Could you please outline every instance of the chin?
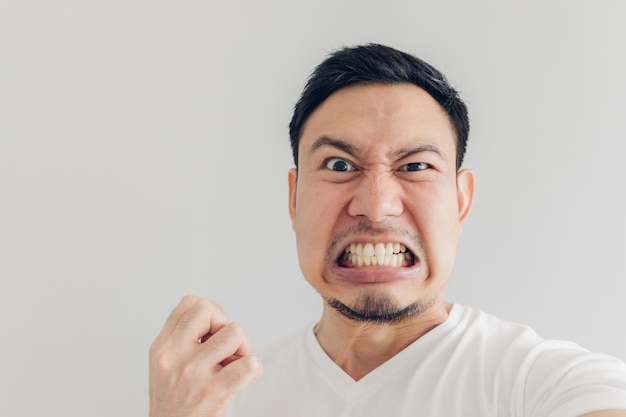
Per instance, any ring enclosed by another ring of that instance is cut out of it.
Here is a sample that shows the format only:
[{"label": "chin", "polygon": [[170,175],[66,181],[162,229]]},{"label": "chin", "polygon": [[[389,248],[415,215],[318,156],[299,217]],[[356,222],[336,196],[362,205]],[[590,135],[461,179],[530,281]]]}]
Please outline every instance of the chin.
[{"label": "chin", "polygon": [[334,298],[329,298],[325,299],[326,303],[343,316],[353,321],[363,323],[388,324],[400,323],[418,316],[426,310],[435,305],[437,299],[427,297],[418,299],[411,302],[401,302],[397,296],[385,292],[375,291],[365,291],[350,302],[346,303]]}]

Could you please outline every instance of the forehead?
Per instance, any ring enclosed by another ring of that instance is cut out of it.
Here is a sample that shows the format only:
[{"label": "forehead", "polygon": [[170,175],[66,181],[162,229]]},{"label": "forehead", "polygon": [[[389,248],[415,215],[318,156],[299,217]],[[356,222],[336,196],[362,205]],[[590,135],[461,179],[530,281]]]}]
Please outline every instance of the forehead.
[{"label": "forehead", "polygon": [[379,150],[392,153],[395,148],[427,144],[437,146],[449,158],[455,158],[456,136],[453,127],[447,114],[436,100],[424,90],[412,84],[374,84],[350,86],[333,93],[310,115],[303,128],[299,146],[301,157],[305,155],[314,143],[321,137],[332,137],[373,152]]}]

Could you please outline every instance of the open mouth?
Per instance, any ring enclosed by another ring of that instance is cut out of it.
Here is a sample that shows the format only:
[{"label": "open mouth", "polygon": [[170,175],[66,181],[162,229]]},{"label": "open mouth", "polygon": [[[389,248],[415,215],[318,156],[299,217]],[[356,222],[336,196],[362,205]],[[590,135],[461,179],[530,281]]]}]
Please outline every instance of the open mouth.
[{"label": "open mouth", "polygon": [[337,262],[340,267],[351,268],[355,268],[367,266],[408,267],[414,265],[415,261],[415,256],[406,246],[398,242],[392,243],[351,243],[338,258]]}]

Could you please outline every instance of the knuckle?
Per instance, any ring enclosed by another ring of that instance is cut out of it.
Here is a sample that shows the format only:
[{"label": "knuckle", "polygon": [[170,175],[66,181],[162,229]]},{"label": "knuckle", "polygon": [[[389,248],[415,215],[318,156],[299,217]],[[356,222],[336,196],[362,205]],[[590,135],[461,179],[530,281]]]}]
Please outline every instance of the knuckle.
[{"label": "knuckle", "polygon": [[153,353],[152,360],[153,367],[155,371],[159,374],[169,374],[174,370],[175,366],[175,361],[173,356],[167,351],[163,350],[159,350],[158,352]]},{"label": "knuckle", "polygon": [[190,294],[186,294],[182,297],[181,301],[189,302],[190,301],[195,301],[199,298],[197,296]]},{"label": "knuckle", "polygon": [[232,322],[227,325],[227,327],[230,333],[231,332],[233,336],[238,337],[243,337],[244,335],[243,327],[237,322]]},{"label": "knuckle", "polygon": [[199,299],[198,297],[190,294],[187,294],[183,296],[179,302],[179,306],[185,306],[189,307],[195,304]]},{"label": "knuckle", "polygon": [[262,365],[258,358],[255,356],[251,355],[244,358],[245,360],[244,364],[246,368],[246,371],[251,374],[256,374],[257,376],[261,374],[263,370]]},{"label": "knuckle", "polygon": [[223,394],[235,391],[237,387],[241,384],[241,381],[245,375],[240,367],[235,373],[233,370],[228,370],[231,372],[222,372],[221,376],[222,382],[220,385],[222,390],[224,391]]},{"label": "knuckle", "polygon": [[210,300],[204,299],[198,299],[196,303],[196,306],[198,310],[211,310],[212,303]]},{"label": "knuckle", "polygon": [[239,379],[240,379],[250,374],[254,369],[252,357],[248,356],[237,359],[236,373],[233,374]]},{"label": "knuckle", "polygon": [[221,344],[232,344],[235,342],[241,343],[245,341],[245,336],[242,328],[239,323],[229,323],[217,332],[216,335],[220,334],[220,337],[216,338],[215,342]]},{"label": "knuckle", "polygon": [[199,309],[203,310],[212,311],[218,311],[222,312],[223,310],[222,306],[216,302],[212,300],[204,299],[198,299],[197,301],[197,305]]},{"label": "knuckle", "polygon": [[174,373],[181,362],[182,358],[173,345],[171,340],[164,343],[153,343],[150,348],[149,357],[149,361],[151,372],[160,375],[170,375]]},{"label": "knuckle", "polygon": [[251,381],[260,375],[262,368],[258,359],[254,356],[247,356],[240,358],[223,369],[220,373],[224,387],[229,394],[233,395]]}]

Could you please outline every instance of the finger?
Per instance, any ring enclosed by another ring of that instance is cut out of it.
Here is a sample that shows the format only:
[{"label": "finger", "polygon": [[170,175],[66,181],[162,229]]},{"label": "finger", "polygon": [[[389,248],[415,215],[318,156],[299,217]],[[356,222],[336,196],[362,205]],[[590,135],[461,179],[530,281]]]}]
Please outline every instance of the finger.
[{"label": "finger", "polygon": [[256,356],[252,355],[247,355],[227,365],[219,372],[217,377],[221,382],[225,390],[233,395],[234,395],[251,382],[261,376],[262,372],[262,365]]},{"label": "finger", "polygon": [[241,327],[238,323],[229,323],[222,328],[204,343],[198,351],[197,355],[202,356],[202,362],[207,366],[211,368],[225,360],[227,364],[230,358],[234,356],[239,357],[245,356],[249,354],[250,344]]},{"label": "finger", "polygon": [[[232,330],[235,334],[234,338],[235,337],[239,338],[240,342],[241,342],[239,346],[236,351],[231,355],[236,358],[245,356],[250,354],[250,342],[243,329],[239,323],[231,323],[227,326],[232,328],[231,332]],[[228,357],[224,360],[228,361]]]},{"label": "finger", "polygon": [[220,364],[223,368],[224,367],[233,362],[243,357],[241,356],[237,355],[233,355],[228,358],[224,359]]},{"label": "finger", "polygon": [[222,328],[229,322],[220,305],[211,301],[202,299],[198,299],[194,304],[183,313],[172,333],[172,338],[178,342],[189,345],[196,344],[208,334],[214,334]]},{"label": "finger", "polygon": [[174,330],[176,326],[185,312],[195,304],[201,298],[191,295],[185,295],[181,299],[177,305],[171,313],[165,323],[159,335],[159,336],[163,335],[165,337],[169,336]]},{"label": "finger", "polygon": [[236,362],[221,370],[212,378],[210,384],[212,388],[210,394],[203,397],[205,407],[202,407],[207,411],[207,415],[225,415],[227,407],[234,396],[252,381],[260,376],[262,372],[262,367],[259,360],[255,357],[251,355],[241,358]]}]

